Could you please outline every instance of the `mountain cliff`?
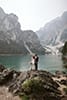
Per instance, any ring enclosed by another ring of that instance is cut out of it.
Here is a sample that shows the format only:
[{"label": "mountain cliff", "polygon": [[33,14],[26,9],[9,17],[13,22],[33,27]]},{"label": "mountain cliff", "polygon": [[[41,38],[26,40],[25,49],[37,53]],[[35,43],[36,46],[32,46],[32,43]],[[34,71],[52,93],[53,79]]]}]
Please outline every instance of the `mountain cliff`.
[{"label": "mountain cliff", "polygon": [[18,18],[15,14],[11,13],[12,14],[7,14],[2,10],[4,9],[0,8],[0,54],[17,54],[15,53],[19,54],[23,53],[21,54],[27,54],[29,52],[25,46],[24,43],[25,40],[26,44],[29,44],[29,49],[33,50],[35,53],[41,53],[42,52],[43,54],[44,50],[40,44],[40,42],[36,34],[34,34],[36,33],[30,30],[31,31],[25,31],[21,30],[21,26],[19,22],[18,23]]},{"label": "mountain cliff", "polygon": [[43,45],[44,44],[51,45],[55,45],[59,43],[59,42],[63,42],[67,41],[67,12],[64,12],[61,17],[58,17],[45,25],[45,26],[36,32],[40,39]]}]

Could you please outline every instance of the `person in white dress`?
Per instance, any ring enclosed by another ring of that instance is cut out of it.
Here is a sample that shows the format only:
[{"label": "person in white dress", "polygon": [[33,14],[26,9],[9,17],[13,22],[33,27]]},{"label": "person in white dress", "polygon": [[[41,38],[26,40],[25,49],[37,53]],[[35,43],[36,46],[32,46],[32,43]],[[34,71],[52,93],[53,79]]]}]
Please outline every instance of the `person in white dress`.
[{"label": "person in white dress", "polygon": [[38,58],[37,54],[33,55],[32,57],[30,65],[31,63],[31,70],[38,70],[38,66],[39,56]]},{"label": "person in white dress", "polygon": [[31,64],[31,70],[35,70],[35,56],[32,56],[30,64]]}]

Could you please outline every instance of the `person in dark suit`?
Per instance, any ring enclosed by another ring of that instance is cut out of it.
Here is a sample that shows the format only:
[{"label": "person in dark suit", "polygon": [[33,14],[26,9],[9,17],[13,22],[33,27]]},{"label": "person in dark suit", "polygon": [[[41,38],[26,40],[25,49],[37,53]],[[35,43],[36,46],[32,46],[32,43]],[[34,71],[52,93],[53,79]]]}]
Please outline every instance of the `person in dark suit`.
[{"label": "person in dark suit", "polygon": [[35,54],[35,70],[38,70],[38,64],[39,58],[37,54]]}]

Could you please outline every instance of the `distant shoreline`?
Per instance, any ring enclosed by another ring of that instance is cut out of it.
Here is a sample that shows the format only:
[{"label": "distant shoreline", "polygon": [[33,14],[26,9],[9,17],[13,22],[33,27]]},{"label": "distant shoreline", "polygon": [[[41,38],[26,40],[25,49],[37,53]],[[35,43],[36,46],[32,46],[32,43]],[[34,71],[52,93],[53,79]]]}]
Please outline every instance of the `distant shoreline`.
[{"label": "distant shoreline", "polygon": [[0,54],[0,56],[24,56],[26,54]]}]

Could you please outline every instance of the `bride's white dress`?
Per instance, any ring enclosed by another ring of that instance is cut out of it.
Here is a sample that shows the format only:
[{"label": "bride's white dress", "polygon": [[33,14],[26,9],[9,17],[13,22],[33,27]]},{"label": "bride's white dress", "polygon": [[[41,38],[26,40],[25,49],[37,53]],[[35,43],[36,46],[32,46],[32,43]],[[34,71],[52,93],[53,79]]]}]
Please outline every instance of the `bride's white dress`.
[{"label": "bride's white dress", "polygon": [[35,70],[35,59],[32,58],[31,65],[32,63],[31,68],[33,70]]}]

